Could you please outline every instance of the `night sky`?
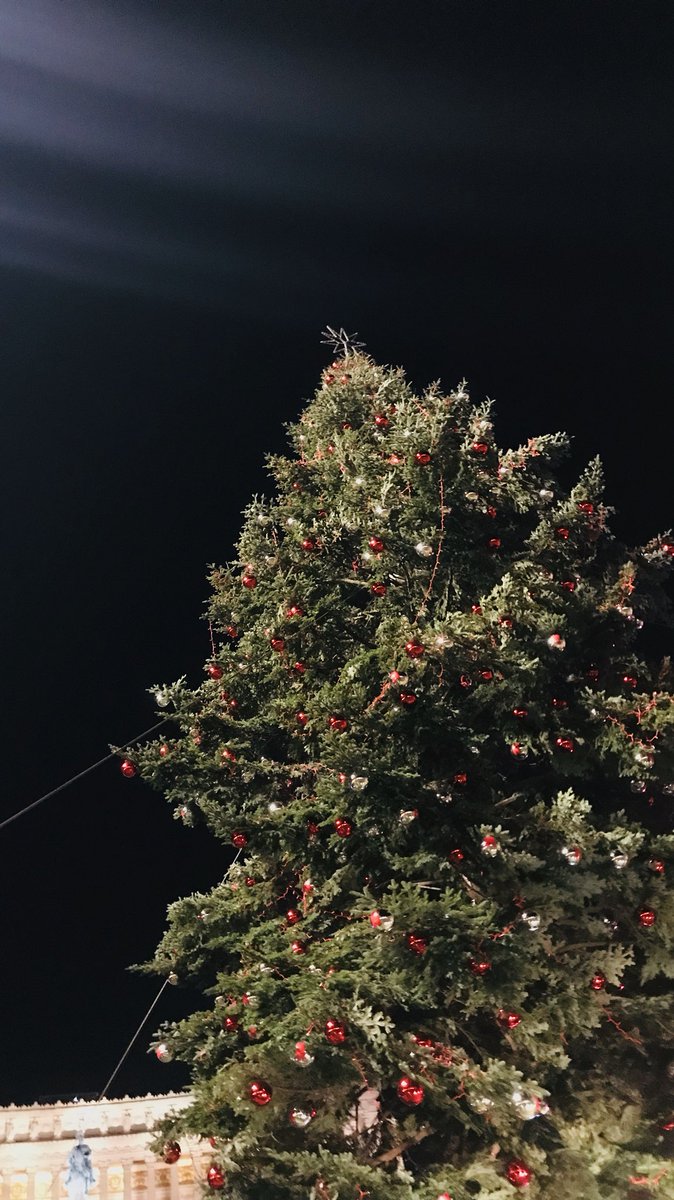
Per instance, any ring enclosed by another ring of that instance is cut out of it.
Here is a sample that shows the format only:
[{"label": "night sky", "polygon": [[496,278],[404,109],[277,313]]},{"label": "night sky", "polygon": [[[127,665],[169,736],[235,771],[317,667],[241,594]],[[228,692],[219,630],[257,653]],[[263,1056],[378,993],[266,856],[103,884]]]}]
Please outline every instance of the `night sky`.
[{"label": "night sky", "polygon": [[[3,443],[0,621],[3,743],[0,820],[154,723],[150,685],[185,675],[197,683],[209,648],[203,612],[206,564],[229,559],[247,498],[267,486],[262,456],[283,446],[282,424],[295,417],[330,356],[319,334],[327,323],[358,331],[377,360],[402,364],[419,387],[440,376],[447,389],[466,376],[473,396],[497,401],[497,438],[505,444],[564,427],[574,436],[573,467],[601,452],[618,535],[637,542],[671,525],[673,272],[674,16],[670,3],[386,2],[307,0],[4,0],[0,10],[0,378]],[[127,971],[152,955],[169,900],[218,881],[230,856],[202,831],[185,831],[159,796],[109,763],[1,832],[0,1103],[99,1093],[159,985]],[[185,1074],[145,1054],[152,1022],[111,1089],[114,1095],[183,1086]],[[196,997],[167,988],[157,1019],[179,1015]]]}]

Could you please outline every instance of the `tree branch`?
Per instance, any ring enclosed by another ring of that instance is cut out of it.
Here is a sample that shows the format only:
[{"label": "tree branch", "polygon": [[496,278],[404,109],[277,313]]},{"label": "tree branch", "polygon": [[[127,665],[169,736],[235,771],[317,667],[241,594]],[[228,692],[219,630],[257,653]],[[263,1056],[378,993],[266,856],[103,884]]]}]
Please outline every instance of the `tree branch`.
[{"label": "tree branch", "polygon": [[433,1131],[428,1128],[417,1130],[416,1134],[405,1142],[387,1151],[371,1160],[372,1165],[376,1165],[390,1162],[399,1157],[408,1149],[412,1146],[430,1136]]}]

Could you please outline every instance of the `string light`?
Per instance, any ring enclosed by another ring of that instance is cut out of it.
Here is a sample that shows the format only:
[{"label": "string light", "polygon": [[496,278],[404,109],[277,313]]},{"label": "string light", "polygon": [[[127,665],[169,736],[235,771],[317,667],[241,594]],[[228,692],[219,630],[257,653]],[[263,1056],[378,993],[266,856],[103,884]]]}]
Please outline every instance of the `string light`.
[{"label": "string light", "polygon": [[[70,778],[57,787],[51,790],[5,819],[0,824],[0,830],[43,803],[61,792],[107,762],[118,757],[118,751],[113,751]],[[120,751],[127,750],[143,738],[154,732],[166,723],[169,718],[165,718],[150,728],[122,745]]]}]

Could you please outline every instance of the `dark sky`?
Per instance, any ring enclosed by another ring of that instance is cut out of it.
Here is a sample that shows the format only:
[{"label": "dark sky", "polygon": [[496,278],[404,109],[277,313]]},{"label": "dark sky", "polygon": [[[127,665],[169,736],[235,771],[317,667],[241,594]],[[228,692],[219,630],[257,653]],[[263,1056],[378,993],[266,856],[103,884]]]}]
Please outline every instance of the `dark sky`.
[{"label": "dark sky", "polygon": [[[419,386],[439,376],[449,388],[465,375],[475,396],[496,399],[502,443],[564,427],[574,436],[574,464],[602,453],[620,536],[639,541],[672,524],[672,188],[674,14],[669,3],[368,2],[297,0],[5,0],[0,15],[0,376],[4,466],[0,515],[4,580],[0,593],[3,765],[0,818],[57,785],[154,721],[149,685],[184,674],[198,681],[209,644],[201,616],[207,563],[228,559],[247,498],[265,486],[262,455],[283,445],[282,425],[314,389],[327,356],[319,331],[328,323],[359,331],[378,360],[403,364]],[[126,969],[153,952],[170,899],[218,880],[227,857],[205,834],[178,827],[160,797],[109,764],[0,833],[3,986],[0,991],[0,1103],[100,1091],[157,987]],[[185,1076],[146,1057],[143,1038],[118,1078],[113,1094],[180,1087]],[[172,989],[162,998],[161,1017],[176,1015],[192,999]]]}]

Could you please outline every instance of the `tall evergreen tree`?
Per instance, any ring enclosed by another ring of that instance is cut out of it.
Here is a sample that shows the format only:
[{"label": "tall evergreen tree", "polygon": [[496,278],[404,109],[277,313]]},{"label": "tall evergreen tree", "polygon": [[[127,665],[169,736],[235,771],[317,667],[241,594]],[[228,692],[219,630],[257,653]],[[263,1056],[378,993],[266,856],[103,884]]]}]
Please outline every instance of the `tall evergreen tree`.
[{"label": "tall evergreen tree", "polygon": [[668,1133],[672,1119],[674,901],[670,874],[674,725],[669,665],[645,661],[640,630],[669,619],[661,579],[674,560],[674,541],[665,535],[630,553],[608,533],[600,463],[593,460],[569,491],[555,473],[568,441],[563,434],[534,437],[517,450],[496,448],[489,406],[471,403],[464,383],[447,395],[435,384],[418,397],[403,375],[347,345],[290,431],[291,454],[270,459],[277,498],[253,500],[246,513],[235,563],[212,571],[209,616],[215,640],[204,683],[163,685],[158,692],[177,734],[140,750],[132,767],[165,794],[185,824],[204,820],[234,859],[218,887],[171,904],[167,932],[149,969],[198,987],[207,998],[204,1009],[159,1031],[157,1053],[190,1064],[192,1105],[163,1127],[160,1141],[198,1134],[213,1141],[210,1187],[236,1200],[504,1200],[522,1187],[531,1199],[622,1200],[631,1195],[674,1197]]}]

